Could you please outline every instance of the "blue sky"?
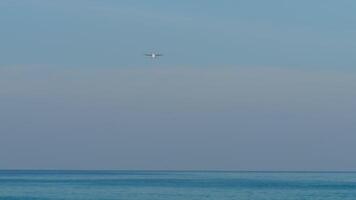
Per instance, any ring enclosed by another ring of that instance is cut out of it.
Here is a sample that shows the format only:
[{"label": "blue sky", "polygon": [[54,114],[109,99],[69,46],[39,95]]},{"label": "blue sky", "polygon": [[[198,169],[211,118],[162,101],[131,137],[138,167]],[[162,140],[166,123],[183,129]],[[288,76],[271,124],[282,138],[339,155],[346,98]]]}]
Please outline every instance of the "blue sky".
[{"label": "blue sky", "polygon": [[[356,50],[355,29],[356,16],[354,9],[356,2],[350,0],[334,1],[287,1],[283,0],[261,1],[175,1],[93,1],[89,0],[63,1],[32,0],[28,1],[6,0],[0,2],[1,43],[0,48],[0,111],[0,168],[65,169],[198,169],[275,170],[356,170],[356,163],[352,157],[355,150],[356,76],[354,67]],[[154,61],[146,58],[142,54],[151,51],[159,51],[166,56]]]},{"label": "blue sky", "polygon": [[165,64],[212,66],[216,65],[233,66],[239,65],[310,67],[324,67],[352,68],[355,61],[354,23],[356,16],[353,11],[355,4],[352,0],[334,1],[287,1],[283,0],[261,1],[187,1],[171,2],[154,0],[149,2],[143,1],[69,1],[51,2],[38,0],[30,1],[1,1],[2,44],[1,53],[3,57],[3,64],[47,64],[56,65],[95,66],[99,65],[112,66],[131,66],[147,64],[140,57],[143,52],[154,50],[164,51],[166,55]]}]

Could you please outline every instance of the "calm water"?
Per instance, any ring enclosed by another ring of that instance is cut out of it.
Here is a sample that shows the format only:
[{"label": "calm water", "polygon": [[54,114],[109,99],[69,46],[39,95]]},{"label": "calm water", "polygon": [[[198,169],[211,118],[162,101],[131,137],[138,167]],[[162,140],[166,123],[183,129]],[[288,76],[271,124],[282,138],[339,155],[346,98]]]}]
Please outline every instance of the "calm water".
[{"label": "calm water", "polygon": [[0,171],[0,199],[15,200],[33,200],[64,199],[62,200],[79,199],[87,200],[96,199],[111,200],[111,199],[134,200],[187,200],[202,199],[223,200],[227,199],[250,200],[341,200],[356,200],[356,173],[279,173],[249,172],[195,172],[151,171]]}]

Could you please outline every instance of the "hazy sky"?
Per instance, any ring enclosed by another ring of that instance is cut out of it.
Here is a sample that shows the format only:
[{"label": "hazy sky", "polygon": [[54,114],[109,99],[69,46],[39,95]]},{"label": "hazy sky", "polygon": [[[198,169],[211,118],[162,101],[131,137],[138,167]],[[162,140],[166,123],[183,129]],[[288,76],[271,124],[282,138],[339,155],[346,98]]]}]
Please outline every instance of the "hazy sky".
[{"label": "hazy sky", "polygon": [[[53,1],[43,0],[1,0],[0,8],[0,169],[216,169],[239,170],[356,170],[354,155],[356,151],[356,0],[295,0],[243,0],[200,1],[184,0],[177,1],[155,0],[147,1],[119,0],[70,0]],[[151,51],[158,51],[166,55],[158,60],[152,60],[142,55]]]}]

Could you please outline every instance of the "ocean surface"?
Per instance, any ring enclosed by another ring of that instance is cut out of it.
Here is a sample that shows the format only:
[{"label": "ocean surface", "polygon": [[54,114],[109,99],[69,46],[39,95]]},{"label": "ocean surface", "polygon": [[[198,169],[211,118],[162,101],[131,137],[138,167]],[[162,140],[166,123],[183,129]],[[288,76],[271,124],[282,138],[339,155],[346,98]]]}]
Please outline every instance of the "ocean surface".
[{"label": "ocean surface", "polygon": [[356,200],[356,173],[326,172],[311,172],[307,173],[299,172],[240,172],[174,171],[0,171],[0,199],[13,200],[107,200],[121,199],[126,200],[225,200],[229,199],[244,200],[341,200]]}]

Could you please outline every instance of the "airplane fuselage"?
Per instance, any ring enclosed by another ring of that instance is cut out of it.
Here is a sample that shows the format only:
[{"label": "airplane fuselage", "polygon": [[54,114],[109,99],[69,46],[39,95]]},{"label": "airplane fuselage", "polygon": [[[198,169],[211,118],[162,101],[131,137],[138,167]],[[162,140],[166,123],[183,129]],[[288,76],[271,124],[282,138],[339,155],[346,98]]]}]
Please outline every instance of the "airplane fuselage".
[{"label": "airplane fuselage", "polygon": [[160,56],[162,56],[162,54],[156,53],[149,53],[151,54],[146,54],[144,55],[151,57],[149,58],[155,59],[159,57]]}]

